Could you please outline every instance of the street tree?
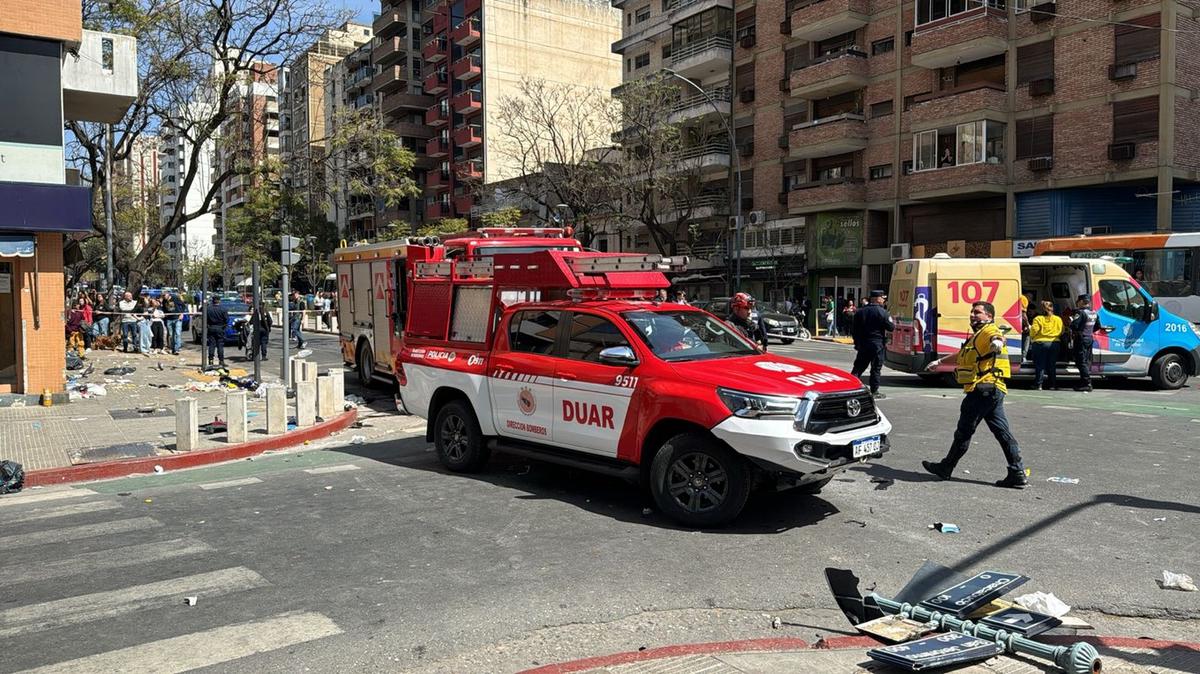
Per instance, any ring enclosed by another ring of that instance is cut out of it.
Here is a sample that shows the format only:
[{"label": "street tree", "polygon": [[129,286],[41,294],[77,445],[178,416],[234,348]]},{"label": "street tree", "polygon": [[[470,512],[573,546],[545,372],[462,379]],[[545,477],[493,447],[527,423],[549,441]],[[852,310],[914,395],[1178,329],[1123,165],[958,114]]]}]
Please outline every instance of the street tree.
[{"label": "street tree", "polygon": [[[85,27],[138,37],[138,96],[121,121],[108,129],[97,123],[68,121],[66,126],[71,135],[71,158],[98,192],[112,179],[104,170],[106,155],[114,164],[130,157],[136,140],[165,124],[188,141],[189,151],[177,159],[180,168],[177,186],[182,194],[207,177],[209,167],[203,158],[224,123],[235,115],[241,89],[254,77],[277,78],[277,65],[310,45],[324,31],[349,18],[349,11],[332,9],[321,0],[83,0],[83,15]],[[129,263],[128,285],[139,285],[161,252],[163,241],[187,222],[211,211],[215,200],[231,178],[246,167],[229,166],[212,177],[197,207],[188,209],[188,200],[178,199],[160,220],[151,224],[144,244]],[[104,234],[104,218],[93,223],[98,232]]]},{"label": "street tree", "polygon": [[[221,261],[213,257],[204,257],[206,258],[189,259],[184,262],[182,278],[186,288],[195,290],[202,289],[202,282],[206,271],[210,282],[210,286],[214,285],[216,277],[221,274]],[[204,290],[210,290],[211,288],[204,288]]]},{"label": "street tree", "polygon": [[[379,111],[371,106],[358,110],[345,110],[334,116],[332,132],[327,139],[327,150],[322,160],[327,178],[325,199],[332,205],[336,221],[340,214],[349,212],[351,201],[359,201],[393,210],[407,199],[420,196],[423,191],[412,175],[417,156],[403,145],[399,136],[384,124]],[[396,231],[400,228],[383,227],[378,230]],[[399,237],[411,232],[397,233]],[[393,224],[408,226],[398,222]]]}]

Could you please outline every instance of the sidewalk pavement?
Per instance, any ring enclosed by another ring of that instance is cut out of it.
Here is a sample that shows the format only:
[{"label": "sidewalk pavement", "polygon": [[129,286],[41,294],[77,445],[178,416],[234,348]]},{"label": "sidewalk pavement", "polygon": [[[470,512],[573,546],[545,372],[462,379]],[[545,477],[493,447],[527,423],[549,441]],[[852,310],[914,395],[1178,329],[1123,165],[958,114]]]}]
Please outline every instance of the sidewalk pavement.
[{"label": "sidewalk pavement", "polygon": [[[94,368],[86,377],[79,371],[68,371],[68,388],[78,399],[48,407],[29,404],[28,398],[8,396],[0,410],[0,458],[20,462],[27,472],[76,466],[123,459],[174,456],[175,452],[175,400],[186,396],[198,399],[199,424],[226,418],[225,395],[228,390],[246,390],[222,386],[217,376],[199,373],[200,351],[187,344],[180,356],[154,355],[97,350],[87,353],[87,364]],[[266,438],[265,398],[256,398],[253,391],[247,391],[248,427],[250,442]],[[231,447],[223,431],[213,435],[201,433],[199,450]],[[231,364],[230,376],[237,377],[253,374],[240,364]],[[106,369],[125,366],[136,368],[131,374],[105,375]],[[91,392],[80,394],[79,387],[90,385]],[[264,374],[263,381],[270,383],[278,378]]]},{"label": "sidewalk pavement", "polygon": [[[797,637],[680,645],[608,655],[537,667],[522,674],[563,674],[574,672],[593,674],[731,674],[751,673],[762,674],[898,672],[903,670],[874,661],[866,655],[868,649],[883,645],[869,636],[832,637],[810,645]],[[1180,674],[1200,672],[1200,643],[1160,641],[1122,637],[1047,636],[1039,640],[1066,647],[1077,641],[1088,641],[1099,651],[1103,672],[1124,674],[1143,673]],[[1048,662],[1029,657],[1001,655],[979,664],[945,669],[956,674],[1015,674],[1061,672]]]}]

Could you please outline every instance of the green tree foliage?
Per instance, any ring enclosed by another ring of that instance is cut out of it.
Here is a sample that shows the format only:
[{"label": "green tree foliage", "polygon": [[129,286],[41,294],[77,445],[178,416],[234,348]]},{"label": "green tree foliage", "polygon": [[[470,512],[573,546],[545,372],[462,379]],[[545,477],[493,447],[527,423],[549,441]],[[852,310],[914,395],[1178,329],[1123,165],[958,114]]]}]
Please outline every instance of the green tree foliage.
[{"label": "green tree foliage", "polygon": [[[186,288],[196,290],[201,289],[204,272],[207,271],[211,286],[215,283],[215,278],[221,274],[221,261],[210,257],[196,260],[189,260],[184,263],[183,274],[183,282]],[[213,290],[211,287],[204,290]]]},{"label": "green tree foliage", "polygon": [[419,229],[417,233],[420,236],[441,236],[463,232],[469,230],[469,221],[462,218],[443,218],[427,224]]},{"label": "green tree foliage", "polygon": [[335,118],[325,161],[327,173],[332,173],[334,180],[330,196],[335,208],[345,209],[348,205],[339,201],[345,196],[367,199],[390,208],[398,207],[406,199],[421,196],[422,190],[414,179],[412,171],[416,160],[415,154],[401,143],[399,136],[385,125],[377,110],[372,107],[359,110],[341,111]]},{"label": "green tree foliage", "polygon": [[522,215],[521,209],[516,207],[507,207],[482,214],[481,219],[482,225],[486,227],[515,227],[519,225]]}]

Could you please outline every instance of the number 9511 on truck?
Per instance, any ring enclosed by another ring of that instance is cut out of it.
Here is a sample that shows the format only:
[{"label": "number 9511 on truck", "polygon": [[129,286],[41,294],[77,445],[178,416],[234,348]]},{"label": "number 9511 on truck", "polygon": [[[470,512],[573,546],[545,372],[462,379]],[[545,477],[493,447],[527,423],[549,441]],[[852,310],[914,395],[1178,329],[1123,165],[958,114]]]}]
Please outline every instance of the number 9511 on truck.
[{"label": "number 9511 on truck", "polygon": [[455,471],[481,470],[493,449],[624,477],[646,484],[661,512],[688,526],[717,526],[735,519],[758,485],[816,493],[839,472],[888,451],[891,426],[857,378],[841,370],[766,353],[726,323],[699,309],[652,300],[655,290],[670,285],[663,271],[675,263],[665,257],[568,251],[543,251],[479,261],[444,260],[437,246],[410,248],[407,256],[405,329],[395,351],[399,401],[407,410],[428,420],[427,434],[444,466]]}]

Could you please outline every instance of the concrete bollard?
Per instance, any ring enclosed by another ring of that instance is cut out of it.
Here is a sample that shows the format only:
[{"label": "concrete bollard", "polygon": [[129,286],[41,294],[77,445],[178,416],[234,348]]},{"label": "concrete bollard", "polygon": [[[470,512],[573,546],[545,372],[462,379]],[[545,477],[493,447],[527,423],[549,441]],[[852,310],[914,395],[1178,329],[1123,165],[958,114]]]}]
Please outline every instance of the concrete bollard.
[{"label": "concrete bollard", "polygon": [[329,368],[328,372],[333,382],[334,389],[332,398],[335,402],[335,411],[339,413],[344,410],[345,388],[345,370],[342,368]]},{"label": "concrete bollard", "polygon": [[297,426],[301,428],[314,425],[316,420],[316,382],[301,381],[296,384],[296,394]]},{"label": "concrete bollard", "polygon": [[198,402],[195,398],[185,397],[176,400],[176,451],[191,451],[197,448],[199,444],[198,413]]},{"label": "concrete bollard", "polygon": [[286,393],[286,389],[280,386],[272,386],[267,389],[267,406],[266,410],[267,426],[267,434],[276,435],[285,433],[287,429],[287,423],[288,409]]},{"label": "concrete bollard", "polygon": [[302,365],[301,377],[301,381],[313,383],[317,382],[317,372],[318,370],[316,362],[304,361]]},{"label": "concrete bollard", "polygon": [[327,374],[317,376],[317,414],[324,420],[330,420],[335,416],[337,407],[333,394],[334,387],[332,378]]},{"label": "concrete bollard", "polygon": [[226,393],[226,404],[227,442],[233,444],[243,443],[247,441],[247,398],[244,391]]},{"label": "concrete bollard", "polygon": [[302,381],[303,367],[304,360],[293,357],[289,361],[292,387],[294,387],[296,383]]}]

